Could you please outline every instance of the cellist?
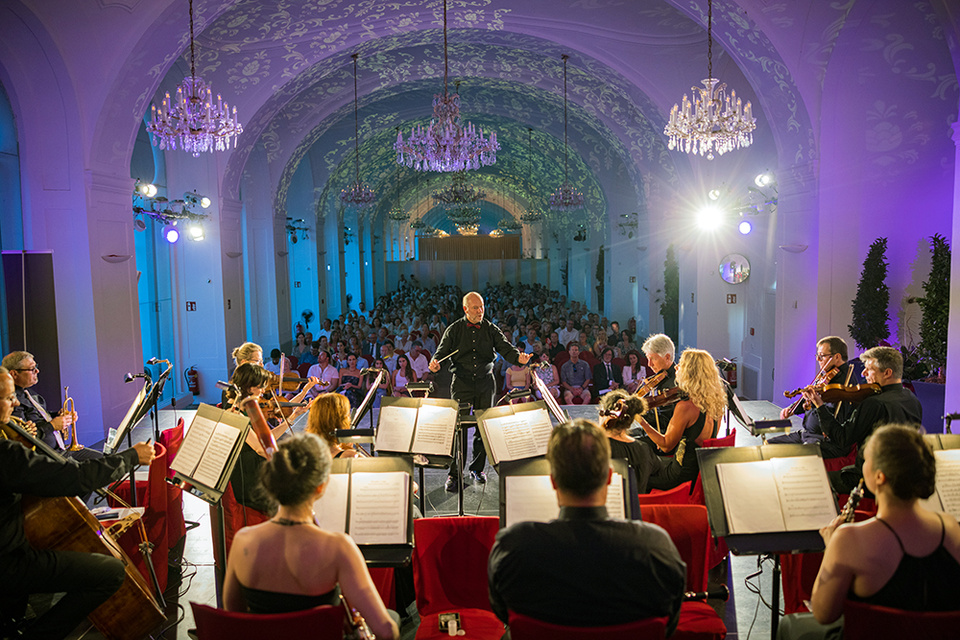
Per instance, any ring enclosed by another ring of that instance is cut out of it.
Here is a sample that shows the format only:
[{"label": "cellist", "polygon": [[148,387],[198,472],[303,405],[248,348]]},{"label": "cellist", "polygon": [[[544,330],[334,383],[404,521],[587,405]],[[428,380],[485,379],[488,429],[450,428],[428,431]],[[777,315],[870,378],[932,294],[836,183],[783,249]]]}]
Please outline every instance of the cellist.
[{"label": "cellist", "polygon": [[[120,560],[102,554],[34,549],[26,540],[21,502],[22,494],[51,497],[84,494],[121,478],[138,465],[149,465],[155,454],[151,444],[139,443],[125,451],[81,462],[55,460],[43,453],[33,451],[17,441],[0,437],[0,606],[8,617],[19,619],[23,616],[29,594],[66,592],[64,596],[46,613],[35,619],[24,631],[24,639],[55,639],[65,638],[84,618],[117,591],[124,582],[125,568]],[[18,402],[12,377],[6,368],[0,367],[0,423],[7,424]]]}]

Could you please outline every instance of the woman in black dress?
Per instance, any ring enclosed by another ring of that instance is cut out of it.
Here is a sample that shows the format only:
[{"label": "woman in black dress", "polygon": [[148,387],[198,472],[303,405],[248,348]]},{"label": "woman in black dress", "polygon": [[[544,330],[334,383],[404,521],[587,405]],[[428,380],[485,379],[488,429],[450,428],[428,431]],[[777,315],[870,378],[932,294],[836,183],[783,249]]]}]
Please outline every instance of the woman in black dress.
[{"label": "woman in black dress", "polygon": [[642,398],[628,394],[622,389],[614,389],[600,398],[600,425],[605,431],[610,442],[611,458],[625,459],[633,470],[635,475],[638,493],[646,493],[650,474],[660,466],[656,454],[648,444],[632,437],[627,433],[636,418],[647,411],[647,404]]}]

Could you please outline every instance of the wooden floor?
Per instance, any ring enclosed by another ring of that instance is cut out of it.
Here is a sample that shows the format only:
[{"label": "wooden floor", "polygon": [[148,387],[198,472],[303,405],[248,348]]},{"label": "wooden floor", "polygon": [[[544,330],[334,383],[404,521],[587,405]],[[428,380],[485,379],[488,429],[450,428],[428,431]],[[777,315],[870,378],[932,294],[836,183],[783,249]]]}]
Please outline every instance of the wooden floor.
[{"label": "wooden floor", "polygon": [[[214,569],[209,505],[193,495],[184,494],[184,511],[186,520],[198,523],[186,534],[181,565],[170,568],[169,587],[166,595],[168,619],[167,629],[156,637],[185,640],[190,637],[187,632],[194,627],[189,602],[217,605],[217,593]],[[741,638],[770,638],[771,613],[765,603],[770,601],[772,593],[771,575],[773,569],[772,560],[763,561],[763,571],[759,576],[750,578],[748,587],[744,579],[758,571],[758,558],[754,556],[731,557],[729,563],[714,572],[713,582],[727,582],[732,596],[727,603],[710,601],[724,619],[730,640]],[[426,469],[424,481],[425,517],[458,514],[458,495],[444,491],[446,470]],[[498,474],[487,464],[487,484],[477,485],[467,482],[464,491],[464,513],[470,515],[498,515]],[[169,409],[159,411],[159,427],[161,431],[174,426],[181,416],[189,426],[194,411]],[[412,606],[410,612],[403,612],[402,637],[413,639],[419,620]],[[565,407],[573,417],[597,418],[597,406]],[[134,442],[153,436],[153,427],[148,417],[134,430]],[[737,446],[750,446],[760,442],[741,427],[737,427]],[[103,636],[86,624],[78,628],[71,637],[97,639]],[[295,430],[302,430],[302,422],[295,425]],[[176,584],[177,568],[182,579]],[[763,604],[757,594],[762,594]]]}]

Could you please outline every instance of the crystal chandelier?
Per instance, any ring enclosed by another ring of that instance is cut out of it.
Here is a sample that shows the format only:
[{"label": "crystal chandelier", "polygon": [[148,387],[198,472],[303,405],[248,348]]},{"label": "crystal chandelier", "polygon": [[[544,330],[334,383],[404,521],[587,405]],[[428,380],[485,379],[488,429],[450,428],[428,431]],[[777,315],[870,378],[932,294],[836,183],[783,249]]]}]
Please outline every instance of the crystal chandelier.
[{"label": "crystal chandelier", "polygon": [[456,225],[459,224],[474,224],[479,222],[481,212],[479,207],[475,207],[463,206],[447,211],[446,215],[449,220]]},{"label": "crystal chandelier", "polygon": [[357,69],[358,54],[352,54],[354,68],[355,118],[355,182],[347,188],[342,190],[340,196],[341,201],[348,206],[362,208],[371,205],[375,198],[375,193],[368,185],[360,181],[359,172],[359,138]]},{"label": "crystal chandelier", "polygon": [[234,146],[243,129],[238,120],[236,106],[231,110],[218,94],[215,107],[212,98],[212,90],[203,79],[197,76],[195,70],[193,0],[189,0],[190,28],[190,74],[177,87],[175,101],[168,91],[158,110],[155,104],[151,106],[151,121],[146,125],[149,132],[153,134],[153,144],[163,150],[167,149],[176,150],[178,146],[196,157],[203,153],[230,149],[232,137]]},{"label": "crystal chandelier", "polygon": [[482,129],[476,129],[472,123],[462,126],[459,93],[449,95],[448,90],[447,11],[447,1],[443,0],[444,58],[444,85],[443,94],[435,94],[433,102],[433,117],[428,127],[418,126],[412,130],[408,139],[404,141],[402,134],[398,134],[394,148],[397,153],[397,162],[420,171],[456,172],[491,165],[496,162],[496,152],[499,148],[494,131],[490,133],[489,140],[484,137]]},{"label": "crystal chandelier", "polygon": [[708,0],[708,77],[702,80],[703,88],[693,87],[691,91],[694,98],[693,104],[684,93],[681,105],[673,105],[670,114],[670,119],[664,130],[664,134],[669,136],[668,149],[679,148],[682,152],[704,155],[709,159],[714,159],[714,150],[720,155],[732,150],[748,147],[753,141],[752,133],[756,127],[756,121],[752,114],[752,105],[748,100],[744,106],[734,90],[726,96],[726,86],[712,75],[712,0]]},{"label": "crystal chandelier", "polygon": [[479,225],[476,223],[471,223],[469,224],[465,223],[463,224],[457,224],[456,227],[459,234],[465,236],[477,236],[479,229]]},{"label": "crystal chandelier", "polygon": [[567,129],[568,125],[567,106],[567,62],[569,55],[562,55],[564,67],[564,182],[550,197],[550,205],[551,209],[563,211],[578,209],[583,206],[584,200],[583,194],[575,189],[568,181],[568,138]]},{"label": "crystal chandelier", "polygon": [[433,200],[438,204],[446,208],[450,208],[467,205],[471,205],[482,199],[486,196],[486,192],[478,188],[471,186],[466,183],[466,176],[464,172],[458,171],[453,174],[451,180],[451,184],[432,193]]},{"label": "crystal chandelier", "polygon": [[514,232],[520,230],[522,227],[522,223],[511,216],[507,216],[500,220],[498,224],[498,228],[503,231],[510,232]]}]

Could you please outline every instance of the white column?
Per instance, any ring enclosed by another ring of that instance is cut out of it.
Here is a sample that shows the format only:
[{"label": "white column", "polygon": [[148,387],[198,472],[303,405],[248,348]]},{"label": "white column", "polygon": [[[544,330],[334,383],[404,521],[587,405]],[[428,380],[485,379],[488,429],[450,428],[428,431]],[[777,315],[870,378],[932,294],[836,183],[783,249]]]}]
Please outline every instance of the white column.
[{"label": "white column", "polygon": [[946,399],[945,412],[957,412],[957,392],[960,388],[960,324],[957,320],[960,316],[960,254],[955,243],[960,236],[960,123],[954,123],[952,136],[957,148],[954,167],[954,187],[953,214],[951,238],[951,276],[950,299],[950,319],[948,327],[948,335],[946,373]]}]

